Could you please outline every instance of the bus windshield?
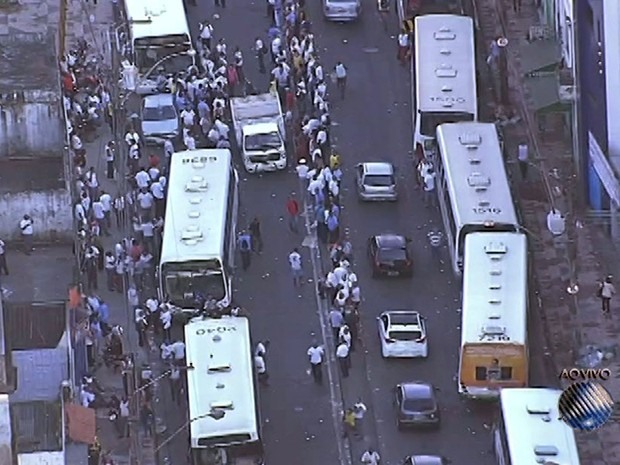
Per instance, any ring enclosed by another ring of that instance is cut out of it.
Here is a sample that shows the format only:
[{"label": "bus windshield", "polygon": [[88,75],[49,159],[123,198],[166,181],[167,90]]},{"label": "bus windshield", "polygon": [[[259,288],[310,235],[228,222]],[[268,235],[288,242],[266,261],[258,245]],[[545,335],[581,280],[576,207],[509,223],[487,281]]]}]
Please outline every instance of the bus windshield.
[{"label": "bus windshield", "polygon": [[220,264],[210,263],[207,262],[195,265],[181,264],[165,264],[163,268],[164,286],[164,294],[171,304],[181,307],[193,307],[197,302],[212,298],[219,301],[225,298],[226,294],[226,278],[223,272]]},{"label": "bus windshield", "polygon": [[[162,44],[142,41],[143,45],[138,45],[138,40],[134,45],[136,60],[136,65],[141,72],[146,72],[159,63],[158,70],[162,68],[165,74],[169,74],[186,70],[195,63],[191,55],[183,53],[190,50],[191,46],[187,43],[172,44]],[[166,59],[165,58],[172,55],[176,56]]]},{"label": "bus windshield", "polygon": [[421,112],[421,116],[420,133],[424,136],[434,138],[436,132],[437,126],[447,123],[452,123],[472,121],[474,120],[474,115],[470,113],[458,112]]},{"label": "bus windshield", "polygon": [[[229,463],[235,459],[240,459],[246,457],[256,459],[261,458],[263,453],[262,446],[260,441],[254,441],[241,444],[230,445],[225,447],[196,448],[192,449],[192,465],[205,465],[224,464]],[[257,463],[254,459],[250,463]]]}]

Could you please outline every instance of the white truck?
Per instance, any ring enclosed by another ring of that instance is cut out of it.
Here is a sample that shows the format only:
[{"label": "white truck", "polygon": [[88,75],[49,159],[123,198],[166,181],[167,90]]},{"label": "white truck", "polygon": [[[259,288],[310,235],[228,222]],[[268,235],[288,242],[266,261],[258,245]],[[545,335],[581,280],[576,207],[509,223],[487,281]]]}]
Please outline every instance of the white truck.
[{"label": "white truck", "polygon": [[277,91],[263,94],[240,97],[235,97],[230,99],[231,114],[237,142],[245,168],[250,173],[260,173],[286,169],[287,159],[285,142],[286,138],[283,113]]}]

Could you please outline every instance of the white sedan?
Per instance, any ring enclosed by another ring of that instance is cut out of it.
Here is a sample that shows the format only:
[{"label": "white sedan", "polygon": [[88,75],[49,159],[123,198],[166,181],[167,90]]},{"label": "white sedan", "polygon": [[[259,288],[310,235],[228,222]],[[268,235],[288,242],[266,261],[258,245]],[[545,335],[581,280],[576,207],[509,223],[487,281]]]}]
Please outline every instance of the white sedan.
[{"label": "white sedan", "polygon": [[419,357],[424,358],[428,357],[428,345],[425,318],[416,311],[410,310],[388,310],[383,312],[377,317],[382,356],[385,358],[391,357],[396,358],[414,358]]}]

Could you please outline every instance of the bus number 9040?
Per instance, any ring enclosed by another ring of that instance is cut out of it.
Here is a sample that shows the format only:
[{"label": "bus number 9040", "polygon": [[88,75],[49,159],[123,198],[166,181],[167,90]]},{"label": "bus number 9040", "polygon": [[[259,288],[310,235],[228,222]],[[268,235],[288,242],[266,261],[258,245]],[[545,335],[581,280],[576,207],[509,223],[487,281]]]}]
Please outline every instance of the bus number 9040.
[{"label": "bus number 9040", "polygon": [[493,207],[474,207],[472,211],[476,214],[491,214],[498,215],[502,212],[501,208]]}]

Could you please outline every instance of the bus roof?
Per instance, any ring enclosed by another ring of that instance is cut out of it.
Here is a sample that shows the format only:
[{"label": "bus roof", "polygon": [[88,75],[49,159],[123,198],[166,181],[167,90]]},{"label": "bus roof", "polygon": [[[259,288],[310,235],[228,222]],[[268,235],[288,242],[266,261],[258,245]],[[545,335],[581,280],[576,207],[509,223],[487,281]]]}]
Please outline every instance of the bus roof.
[{"label": "bus roof", "polygon": [[130,28],[132,40],[155,37],[162,37],[170,35],[179,35],[186,34],[188,43],[192,40],[191,39],[183,0],[124,0],[127,20]]},{"label": "bus roof", "polygon": [[[215,445],[213,441],[226,436],[232,436],[236,438],[258,439],[258,423],[256,409],[253,363],[249,324],[248,318],[225,316],[217,319],[194,318],[185,327],[186,358],[188,367],[187,376],[191,443],[192,447],[203,447]],[[224,411],[225,415],[217,420],[207,415],[215,409]]]},{"label": "bus roof", "polygon": [[232,157],[229,149],[203,149],[173,153],[172,157],[167,192],[167,203],[161,252],[160,263],[181,263],[189,261],[197,261],[208,260],[223,257],[226,244],[226,225],[228,193],[235,176],[232,166]]},{"label": "bus roof", "polygon": [[[580,460],[573,430],[559,418],[558,404],[561,394],[560,390],[545,388],[509,388],[500,390],[500,404],[512,464],[528,464],[543,463],[547,461],[564,465],[579,465]],[[546,449],[547,454],[551,451],[557,451],[557,455],[544,455],[536,452]]]},{"label": "bus roof", "polygon": [[432,14],[415,17],[415,39],[416,99],[418,108],[423,112],[465,112],[477,116],[476,59],[473,21],[470,17],[448,14]]},{"label": "bus roof", "polygon": [[448,189],[450,193],[450,199],[457,229],[469,224],[482,225],[489,223],[511,225],[518,227],[519,223],[513,201],[496,128],[493,123],[461,122],[440,125],[437,130],[437,142]]},{"label": "bus roof", "polygon": [[525,344],[527,340],[527,308],[528,290],[527,241],[525,234],[510,232],[475,232],[467,235],[465,239],[465,261],[463,273],[462,324],[462,345],[469,343],[499,342]]}]

